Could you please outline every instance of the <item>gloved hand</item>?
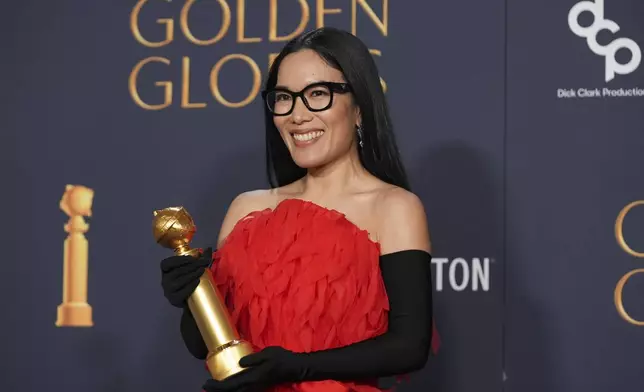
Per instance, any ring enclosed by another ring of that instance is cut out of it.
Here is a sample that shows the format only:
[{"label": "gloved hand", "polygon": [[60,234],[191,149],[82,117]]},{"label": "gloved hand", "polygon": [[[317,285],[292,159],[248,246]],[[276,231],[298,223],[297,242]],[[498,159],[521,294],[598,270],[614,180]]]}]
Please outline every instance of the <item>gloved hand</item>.
[{"label": "gloved hand", "polygon": [[298,382],[302,380],[305,375],[307,367],[306,362],[307,354],[292,352],[281,347],[273,346],[266,348],[259,352],[248,355],[242,358],[238,363],[247,369],[222,381],[210,379],[203,386],[203,390],[207,392],[258,392],[281,383]]},{"label": "gloved hand", "polygon": [[402,375],[422,369],[426,364],[431,346],[433,335],[431,254],[428,251],[409,249],[380,256],[380,266],[390,305],[387,332],[372,338],[344,346],[305,353],[295,353],[280,347],[268,347],[261,351],[242,358],[238,363],[248,369],[223,381],[209,380],[202,388],[207,392],[254,392],[269,388],[278,384],[328,380],[343,381],[363,380],[370,383],[377,378]]},{"label": "gloved hand", "polygon": [[160,264],[162,275],[161,283],[164,295],[173,306],[180,307],[185,307],[187,298],[194,292],[199,283],[199,278],[204,272],[206,267],[210,265],[212,261],[212,248],[207,248],[198,259],[191,256],[172,256],[165,259]]}]

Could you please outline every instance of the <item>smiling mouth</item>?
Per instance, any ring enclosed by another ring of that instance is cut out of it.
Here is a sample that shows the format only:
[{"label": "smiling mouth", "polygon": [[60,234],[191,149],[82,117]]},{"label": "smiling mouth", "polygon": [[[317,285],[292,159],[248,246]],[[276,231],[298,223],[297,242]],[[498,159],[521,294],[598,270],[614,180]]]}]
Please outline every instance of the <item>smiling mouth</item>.
[{"label": "smiling mouth", "polygon": [[296,145],[309,144],[314,142],[321,137],[325,132],[317,129],[316,131],[312,131],[304,133],[292,133],[291,135],[295,141]]}]

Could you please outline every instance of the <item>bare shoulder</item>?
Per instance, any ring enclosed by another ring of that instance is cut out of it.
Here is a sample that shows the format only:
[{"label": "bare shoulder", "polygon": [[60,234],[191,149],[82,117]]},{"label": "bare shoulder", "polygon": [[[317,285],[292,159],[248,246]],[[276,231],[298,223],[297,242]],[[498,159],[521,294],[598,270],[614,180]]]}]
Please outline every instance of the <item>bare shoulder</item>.
[{"label": "bare shoulder", "polygon": [[274,190],[266,189],[260,189],[243,192],[234,197],[228,208],[222,223],[217,242],[217,247],[219,247],[234,228],[238,221],[253,211],[257,211],[272,207],[275,196]]},{"label": "bare shoulder", "polygon": [[409,249],[416,249],[431,252],[431,242],[425,208],[420,198],[411,192],[399,187],[393,187],[382,191],[378,196],[376,204],[378,219],[378,237],[381,247],[381,253],[386,254]]}]

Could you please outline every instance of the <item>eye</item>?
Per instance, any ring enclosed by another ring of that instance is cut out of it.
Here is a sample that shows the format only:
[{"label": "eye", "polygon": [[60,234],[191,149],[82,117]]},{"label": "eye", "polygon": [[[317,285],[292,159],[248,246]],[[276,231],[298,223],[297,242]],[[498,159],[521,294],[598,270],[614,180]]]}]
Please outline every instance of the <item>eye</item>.
[{"label": "eye", "polygon": [[278,101],[283,101],[288,100],[290,99],[290,95],[285,93],[277,93],[275,97],[275,100]]},{"label": "eye", "polygon": [[317,97],[324,96],[328,95],[328,91],[327,91],[324,89],[315,89],[310,93],[312,97]]}]

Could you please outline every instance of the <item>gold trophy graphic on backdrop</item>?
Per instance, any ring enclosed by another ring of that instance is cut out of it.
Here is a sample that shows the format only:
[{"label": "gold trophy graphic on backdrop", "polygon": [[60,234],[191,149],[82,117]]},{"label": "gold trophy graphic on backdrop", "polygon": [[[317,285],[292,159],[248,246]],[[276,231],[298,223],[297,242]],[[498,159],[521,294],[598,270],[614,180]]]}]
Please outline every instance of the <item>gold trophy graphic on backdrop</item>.
[{"label": "gold trophy graphic on backdrop", "polygon": [[[242,339],[234,326],[221,294],[214,283],[210,270],[206,269],[199,282],[198,286],[188,299],[187,303],[208,349],[208,354],[206,361],[210,373],[215,380],[222,380],[244,370],[238,363],[241,358],[253,352],[251,345]],[[201,255],[198,249],[190,249],[189,244],[197,230],[192,218],[183,207],[169,207],[153,212],[153,233],[156,242],[165,248],[173,249],[176,255],[185,255],[197,258]]]},{"label": "gold trophy graphic on backdrop", "polygon": [[63,285],[63,296],[62,303],[58,306],[56,326],[61,327],[89,327],[93,326],[91,306],[87,303],[88,267],[88,242],[84,234],[88,231],[89,227],[82,216],[90,217],[94,193],[92,189],[79,185],[66,185],[65,190],[59,204],[60,209],[68,215],[69,219],[64,228],[68,235],[64,242]]}]

